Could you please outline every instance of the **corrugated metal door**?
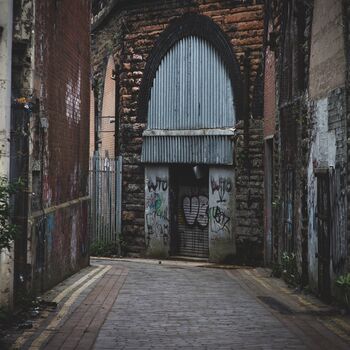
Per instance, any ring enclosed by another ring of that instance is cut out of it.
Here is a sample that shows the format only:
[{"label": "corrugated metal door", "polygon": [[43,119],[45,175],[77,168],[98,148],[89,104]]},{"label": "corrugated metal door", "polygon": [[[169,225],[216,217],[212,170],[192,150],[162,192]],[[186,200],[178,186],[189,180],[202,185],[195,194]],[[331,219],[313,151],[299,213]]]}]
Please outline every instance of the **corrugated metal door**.
[{"label": "corrugated metal door", "polygon": [[209,250],[208,245],[208,225],[209,221],[208,214],[208,186],[184,185],[179,185],[178,202],[178,216],[177,220],[178,224],[178,254],[185,256],[207,258]]}]

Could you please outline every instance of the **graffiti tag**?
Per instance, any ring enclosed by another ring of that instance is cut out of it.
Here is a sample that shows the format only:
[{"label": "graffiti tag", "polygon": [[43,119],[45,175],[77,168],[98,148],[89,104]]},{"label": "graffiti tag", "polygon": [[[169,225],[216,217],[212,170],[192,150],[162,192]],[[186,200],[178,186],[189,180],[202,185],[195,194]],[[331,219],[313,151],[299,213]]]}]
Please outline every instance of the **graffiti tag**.
[{"label": "graffiti tag", "polygon": [[147,238],[147,246],[148,248],[153,235],[156,238],[162,238],[165,245],[168,244],[169,238],[169,224],[168,219],[164,217],[160,217],[155,213],[151,213],[146,215],[147,231],[148,231]]},{"label": "graffiti tag", "polygon": [[215,231],[224,230],[228,230],[228,225],[230,221],[230,217],[226,215],[226,214],[223,210],[223,209],[218,206],[210,208],[210,216],[212,224],[212,229]]},{"label": "graffiti tag", "polygon": [[197,223],[200,227],[204,228],[208,226],[209,219],[208,216],[208,197],[201,195],[197,196],[188,197],[188,196],[184,197],[183,202],[183,211],[186,223],[191,227]]},{"label": "graffiti tag", "polygon": [[218,193],[219,199],[217,202],[218,203],[226,202],[225,196],[227,192],[228,193],[231,192],[232,188],[232,181],[230,178],[226,178],[220,177],[218,181],[216,179],[212,178],[211,179],[211,187],[212,193],[213,195],[216,191]]},{"label": "graffiti tag", "polygon": [[154,192],[162,190],[162,191],[166,191],[168,188],[168,184],[167,179],[163,179],[159,177],[156,177],[156,181],[155,182],[151,179],[148,179],[147,184],[148,190],[149,192],[154,191]]},{"label": "graffiti tag", "polygon": [[164,203],[164,200],[160,194],[156,192],[154,192],[149,195],[146,200],[146,207],[148,210],[148,212],[150,212],[154,213],[157,217],[167,218],[167,212],[168,210],[167,205],[168,204]]}]

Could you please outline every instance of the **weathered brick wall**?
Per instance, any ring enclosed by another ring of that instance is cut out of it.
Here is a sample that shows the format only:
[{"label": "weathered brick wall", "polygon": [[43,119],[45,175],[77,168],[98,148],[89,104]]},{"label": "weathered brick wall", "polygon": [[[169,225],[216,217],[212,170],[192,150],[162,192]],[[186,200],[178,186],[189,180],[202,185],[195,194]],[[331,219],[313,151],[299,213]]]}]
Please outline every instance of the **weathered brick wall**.
[{"label": "weathered brick wall", "polygon": [[263,200],[264,196],[263,189],[263,156],[264,152],[263,133],[263,120],[251,120],[249,123],[249,140],[246,144],[244,136],[244,123],[240,122],[237,126],[237,139],[235,145],[236,194],[237,226],[237,261],[247,263],[261,263],[263,260]]},{"label": "weathered brick wall", "polygon": [[[350,132],[350,2],[347,0],[343,0],[343,9],[344,31],[345,54],[346,58],[346,70],[345,93],[346,118],[347,130],[347,139],[349,138]],[[347,209],[347,235],[348,239],[347,254],[347,271],[350,271],[350,214],[350,207],[348,204]],[[347,155],[346,159],[347,169],[347,202],[350,203],[350,190],[349,192],[350,184],[350,152],[349,141],[347,141]]]},{"label": "weathered brick wall", "polygon": [[90,92],[90,60],[89,56],[90,48],[90,2],[86,0],[72,1],[66,0],[51,2],[39,0],[35,4],[34,52],[33,91],[36,112],[32,116],[32,151],[29,164],[29,184],[33,191],[28,225],[29,253],[32,276],[32,284],[35,289],[46,289],[80,268],[88,264],[88,229],[87,225],[88,213],[87,186],[88,173]]},{"label": "weathered brick wall", "polygon": [[[247,48],[251,49],[250,58],[250,80],[249,91],[253,94],[254,82],[261,60],[261,51],[263,36],[263,1],[252,1],[248,3],[244,1],[160,1],[148,1],[146,6],[141,2],[125,3],[121,2],[118,8],[111,13],[93,31],[92,47],[94,74],[99,91],[103,83],[103,74],[108,56],[113,53],[115,60],[120,66],[120,107],[119,111],[120,129],[119,133],[120,153],[123,157],[123,234],[131,252],[142,253],[145,247],[144,238],[144,170],[140,162],[140,157],[142,146],[142,133],[147,125],[138,122],[137,109],[137,101],[140,85],[147,59],[157,38],[173,19],[178,18],[189,11],[210,17],[222,29],[229,39],[240,63]],[[257,165],[262,167],[262,162]]]},{"label": "weathered brick wall", "polygon": [[[308,241],[307,234],[308,221],[307,216],[307,193],[306,189],[307,175],[307,166],[309,154],[309,126],[310,120],[307,107],[307,93],[310,46],[309,47],[312,13],[312,7],[306,6],[298,2],[299,10],[290,12],[297,17],[299,32],[293,32],[293,38],[283,39],[286,34],[287,14],[286,8],[289,3],[282,1],[270,1],[272,12],[272,29],[274,33],[275,41],[276,72],[275,99],[276,103],[274,148],[273,171],[273,202],[274,260],[280,261],[282,251],[289,249],[284,242],[285,238],[286,201],[286,178],[288,170],[287,166],[292,170],[294,179],[293,184],[292,220],[294,236],[292,240],[293,250],[297,255],[298,268],[303,278],[307,279],[307,264],[308,260],[307,245]],[[294,75],[292,79],[283,75],[287,64],[293,64],[290,56],[284,56],[286,47],[293,40],[295,58],[299,53],[298,66],[294,68]],[[291,93],[285,92],[288,85]]]},{"label": "weathered brick wall", "polygon": [[[318,243],[315,225],[315,200],[316,182],[313,171],[318,167],[329,167],[331,175],[330,195],[332,200],[336,198],[332,213],[333,221],[331,231],[336,235],[331,237],[332,279],[339,270],[344,256],[344,238],[346,201],[344,197],[346,189],[345,185],[346,173],[345,165],[347,152],[346,109],[346,90],[343,86],[344,82],[345,66],[343,58],[343,40],[340,27],[336,24],[341,20],[339,2],[319,1],[310,2],[301,13],[300,20],[304,27],[304,31],[292,39],[301,47],[303,60],[299,67],[303,67],[298,91],[293,87],[294,81],[287,81],[283,75],[284,64],[283,59],[284,50],[283,39],[287,18],[283,12],[283,8],[288,3],[281,1],[273,2],[274,31],[277,35],[277,46],[276,55],[277,59],[276,92],[277,105],[276,118],[276,132],[274,168],[275,185],[274,190],[274,201],[276,205],[274,209],[275,253],[276,260],[280,259],[280,254],[285,248],[282,242],[285,218],[285,180],[286,164],[292,165],[294,170],[293,211],[293,220],[295,240],[293,250],[297,255],[298,268],[302,274],[303,282],[317,289],[317,259]],[[281,98],[283,84],[291,86],[293,92],[289,99]],[[346,6],[344,6],[342,16],[346,19]],[[294,135],[292,140],[288,140],[293,129]],[[294,55],[297,55],[298,46],[295,46]],[[334,163],[332,162],[334,150]],[[294,13],[298,16],[298,10]]]},{"label": "weathered brick wall", "polygon": [[[274,135],[275,131],[275,121],[276,99],[276,91],[275,87],[276,71],[276,65],[275,54],[273,51],[271,45],[267,44],[268,45],[265,49],[264,58],[264,70],[265,68],[264,77],[264,137],[268,137]],[[272,31],[272,23],[269,23],[268,29],[267,40],[271,40],[270,35]]]},{"label": "weathered brick wall", "polygon": [[89,58],[90,42],[88,30],[89,26],[89,1],[81,0],[74,2],[66,0],[57,2],[38,1],[36,5],[36,70],[37,84],[40,89],[40,111],[41,117],[47,117],[49,122],[45,155],[44,192],[45,206],[50,206],[81,197],[86,195],[87,185],[88,160],[86,153],[88,144],[89,120],[89,86],[90,64]]}]

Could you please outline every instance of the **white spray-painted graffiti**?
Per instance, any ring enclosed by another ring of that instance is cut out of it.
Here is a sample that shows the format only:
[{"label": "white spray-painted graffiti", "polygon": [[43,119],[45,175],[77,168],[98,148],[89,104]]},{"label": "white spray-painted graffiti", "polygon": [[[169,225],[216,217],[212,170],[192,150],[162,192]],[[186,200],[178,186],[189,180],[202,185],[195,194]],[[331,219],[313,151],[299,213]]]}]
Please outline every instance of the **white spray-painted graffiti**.
[{"label": "white spray-painted graffiti", "polygon": [[168,180],[165,178],[156,177],[155,180],[151,179],[147,179],[146,186],[146,206],[147,242],[146,242],[148,247],[152,239],[162,239],[164,244],[167,245],[169,241],[169,226],[167,193],[168,185]]},{"label": "white spray-painted graffiti", "polygon": [[81,104],[81,71],[79,67],[78,77],[74,80],[70,78],[66,84],[66,92],[65,96],[66,106],[66,116],[70,126],[72,123],[77,124],[80,122],[81,118],[81,108],[80,110]]},{"label": "white spray-painted graffiti", "polygon": [[210,208],[209,215],[211,224],[211,228],[212,232],[217,233],[222,233],[229,230],[229,224],[231,219],[230,218],[223,209],[218,206]]},{"label": "white spray-painted graffiti", "polygon": [[231,228],[230,205],[230,195],[233,187],[231,178],[227,177],[211,177],[210,186],[211,184],[211,196],[209,212],[210,231],[214,234],[218,235],[229,234]]},{"label": "white spray-painted graffiti", "polygon": [[217,179],[211,178],[211,186],[212,194],[215,194],[216,191],[219,197],[217,201],[217,203],[227,202],[227,198],[225,198],[225,195],[230,192],[231,192],[232,188],[232,182],[230,178],[219,177],[218,181]]},{"label": "white spray-painted graffiti", "polygon": [[205,229],[208,225],[209,220],[208,213],[208,197],[203,195],[197,196],[185,196],[182,203],[185,220],[188,226],[192,226],[196,224]]}]

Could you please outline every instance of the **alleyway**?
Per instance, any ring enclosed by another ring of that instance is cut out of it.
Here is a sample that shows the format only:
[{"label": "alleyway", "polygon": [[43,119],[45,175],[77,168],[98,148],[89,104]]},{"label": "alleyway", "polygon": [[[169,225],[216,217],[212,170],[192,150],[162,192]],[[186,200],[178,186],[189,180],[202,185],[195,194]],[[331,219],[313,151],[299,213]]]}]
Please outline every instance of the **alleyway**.
[{"label": "alleyway", "polygon": [[350,347],[350,324],[316,299],[298,294],[289,289],[279,279],[271,278],[265,269],[223,269],[200,263],[144,261],[95,260],[92,266],[67,280],[46,295],[47,299],[58,302],[57,310],[48,312],[46,319],[37,322],[36,326],[17,338],[14,348],[29,349],[230,349],[345,349]]}]

